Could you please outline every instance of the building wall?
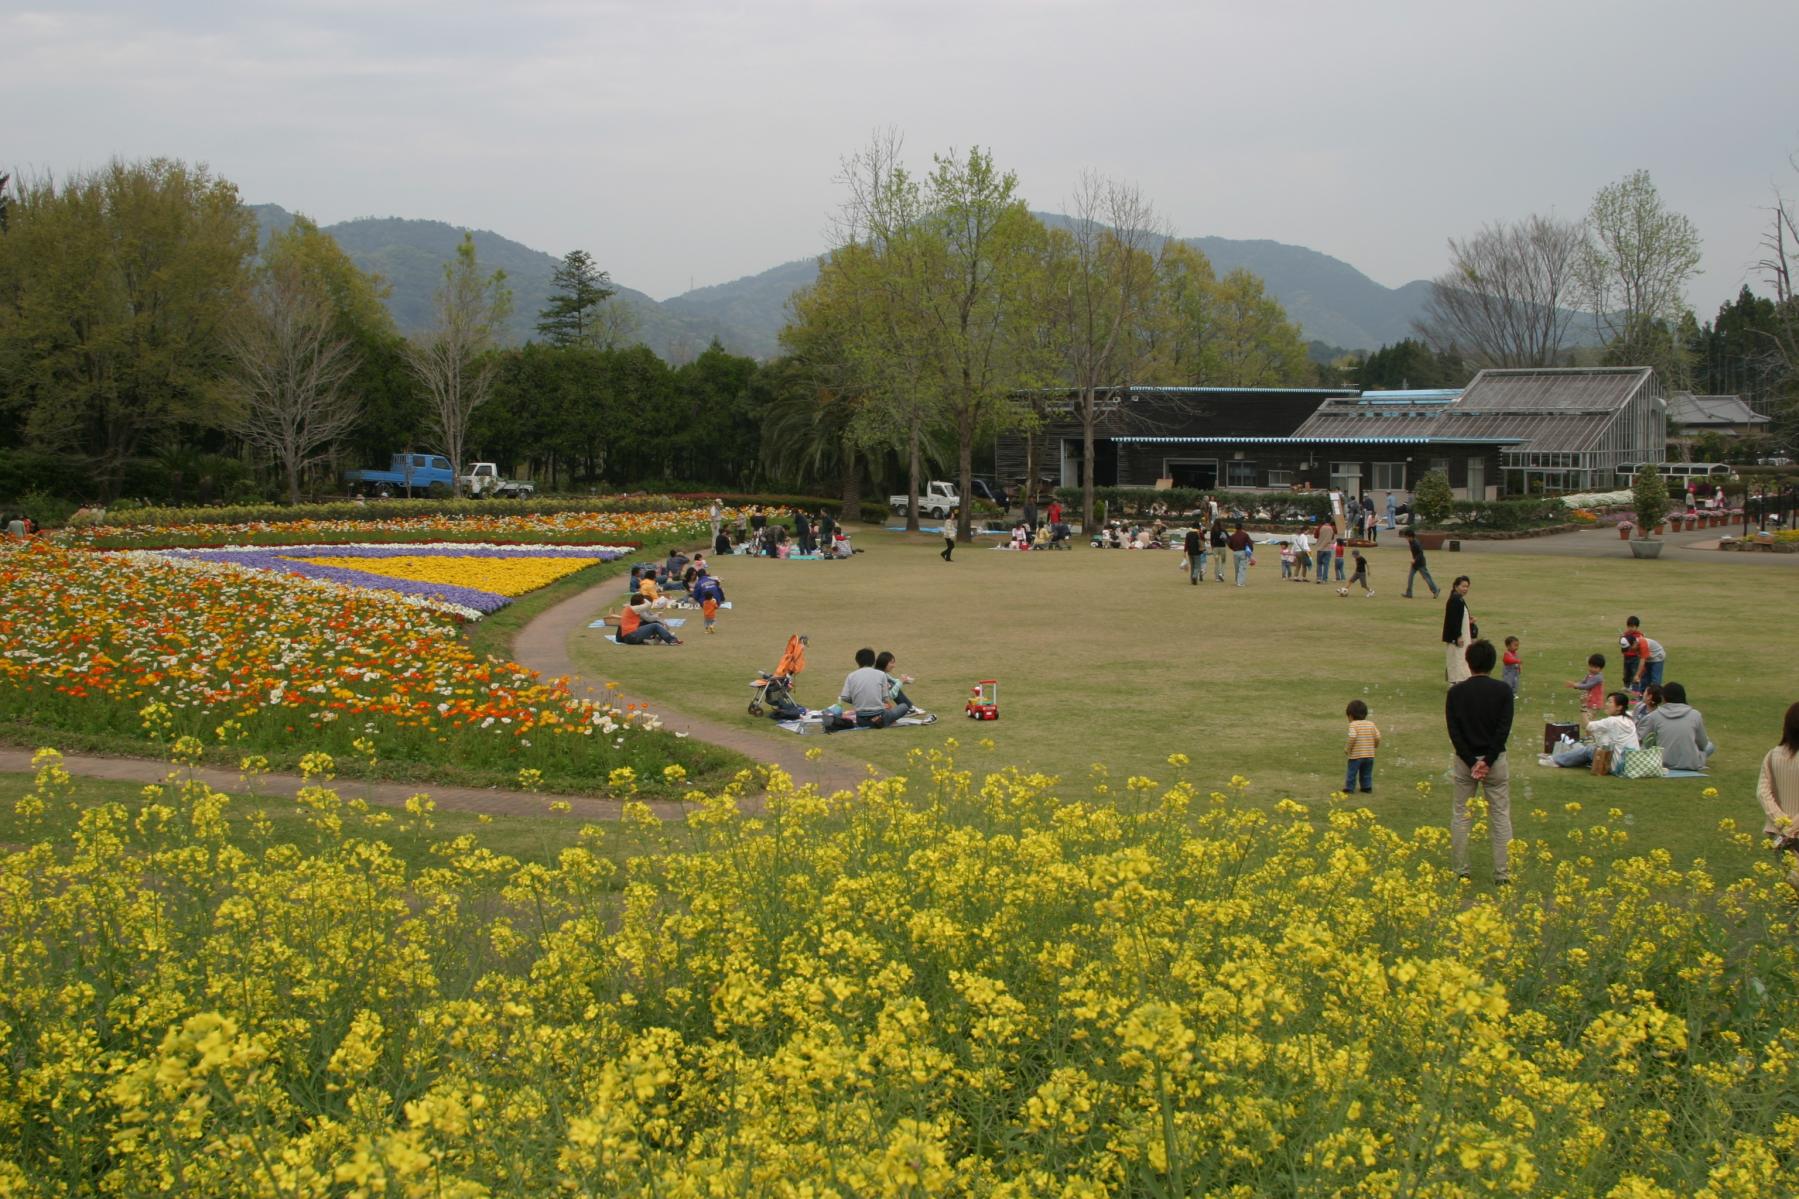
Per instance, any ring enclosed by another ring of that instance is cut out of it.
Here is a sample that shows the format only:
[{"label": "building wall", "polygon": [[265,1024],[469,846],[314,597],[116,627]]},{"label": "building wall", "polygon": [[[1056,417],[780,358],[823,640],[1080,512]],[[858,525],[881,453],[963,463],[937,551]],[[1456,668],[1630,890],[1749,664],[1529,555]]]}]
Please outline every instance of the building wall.
[{"label": "building wall", "polygon": [[[1405,503],[1419,476],[1440,463],[1445,466],[1457,498],[1468,499],[1471,477],[1482,486],[1480,498],[1497,499],[1501,478],[1497,448],[1461,446],[1437,447],[1302,446],[1261,443],[1240,445],[1196,444],[1119,444],[1115,486],[1154,487],[1161,478],[1172,477],[1176,485],[1222,490],[1282,490],[1304,483],[1319,491],[1339,486],[1351,494],[1383,496],[1390,489]],[[1215,481],[1208,484],[1182,467],[1209,469]]]}]

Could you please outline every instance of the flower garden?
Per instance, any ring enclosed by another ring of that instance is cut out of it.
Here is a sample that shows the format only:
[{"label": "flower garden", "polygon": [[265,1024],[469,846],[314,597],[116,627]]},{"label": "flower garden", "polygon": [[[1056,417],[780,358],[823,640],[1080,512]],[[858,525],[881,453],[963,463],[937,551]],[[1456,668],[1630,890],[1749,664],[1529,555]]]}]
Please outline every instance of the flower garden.
[{"label": "flower garden", "polygon": [[[1583,866],[1585,849],[1618,835],[1615,812],[1563,844],[1521,825],[1522,851],[1541,892],[1472,896],[1445,871],[1442,831],[1400,835],[1346,802],[1252,806],[1250,779],[1213,792],[1187,779],[1185,761],[1082,794],[1014,769],[979,774],[935,751],[900,778],[824,799],[775,773],[764,811],[746,815],[741,783],[692,799],[686,823],[662,825],[636,804],[618,829],[590,827],[550,865],[525,865],[459,837],[410,870],[389,845],[430,825],[424,806],[398,816],[343,802],[319,780],[301,796],[311,831],[277,844],[256,812],[175,774],[137,807],[83,804],[51,755],[16,812],[23,843],[0,859],[8,949],[0,958],[0,1194],[261,1196],[718,1195],[1458,1195],[1765,1196],[1786,1193],[1799,1155],[1799,1055],[1791,1041],[1799,967],[1776,872],[1746,833],[1715,867],[1676,868],[1660,853]],[[647,849],[620,862],[612,844],[626,834]]]},{"label": "flower garden", "polygon": [[[0,814],[0,1196],[998,1195],[1765,1196],[1788,1193],[1799,1161],[1799,951],[1792,898],[1731,764],[1706,785],[1582,806],[1554,788],[1597,797],[1605,779],[1519,780],[1512,889],[1454,880],[1431,779],[1441,745],[1407,696],[1375,694],[1395,743],[1377,801],[1307,787],[1308,749],[1286,743],[1240,773],[1224,757],[1236,725],[1318,721],[1339,745],[1339,705],[1299,712],[1277,684],[1293,666],[1239,655],[1231,704],[1171,718],[1206,764],[1130,742],[1131,768],[1043,771],[1070,707],[1052,684],[1028,685],[1026,647],[991,629],[981,652],[1006,660],[1008,715],[975,746],[833,743],[828,752],[900,754],[898,775],[827,796],[665,733],[651,713],[598,703],[467,645],[468,622],[547,587],[601,577],[634,542],[697,531],[693,511],[671,526],[666,513],[324,522],[98,530],[0,550],[0,717],[17,729],[159,744],[177,765],[128,803],[69,777],[52,751]],[[438,830],[429,800],[385,811],[332,789],[331,771],[384,767],[621,795],[623,819],[582,828],[563,817],[535,857]],[[823,650],[907,569],[876,552],[851,566],[741,568],[746,612],[710,652],[662,667],[677,694],[774,646],[802,599]],[[1234,615],[1206,593],[1213,636],[1282,620],[1361,630],[1356,663],[1391,676],[1385,654],[1433,611],[1341,605],[1296,587]],[[1099,640],[1041,657],[1048,676],[1085,675],[1083,756],[1129,740],[1152,669]],[[1538,653],[1577,655],[1591,631],[1571,630],[1564,650],[1526,600],[1585,612],[1609,581],[1517,560],[1481,575],[1495,608],[1543,624]],[[1701,599],[1717,628],[1683,630],[1689,677],[1722,699],[1736,609],[1778,582],[1758,578]],[[297,763],[310,779],[294,801],[224,796],[186,768],[224,752],[253,776],[273,760]],[[1022,563],[1070,573],[1006,592],[1018,637],[1052,625],[1084,556]],[[932,685],[972,665],[924,610],[915,657]],[[1133,583],[1146,609],[1165,564],[1146,555],[1102,564],[1101,588]],[[659,823],[640,797],[684,794],[686,819]],[[1022,564],[994,554],[992,591]],[[1547,662],[1530,704],[1556,685]]]},{"label": "flower garden", "polygon": [[[408,776],[507,782],[520,770],[536,770],[558,787],[599,787],[621,766],[653,778],[671,761],[700,774],[727,765],[731,756],[661,734],[652,713],[576,697],[562,681],[541,679],[514,663],[474,654],[460,637],[460,627],[558,580],[616,560],[647,537],[661,539],[705,527],[703,509],[670,512],[404,517],[359,524],[337,521],[71,529],[48,541],[0,549],[0,717],[21,730],[52,730],[128,743],[196,737],[230,759],[253,753],[289,766],[309,751],[324,751],[372,772],[384,761]],[[99,549],[120,542],[168,549]]]}]

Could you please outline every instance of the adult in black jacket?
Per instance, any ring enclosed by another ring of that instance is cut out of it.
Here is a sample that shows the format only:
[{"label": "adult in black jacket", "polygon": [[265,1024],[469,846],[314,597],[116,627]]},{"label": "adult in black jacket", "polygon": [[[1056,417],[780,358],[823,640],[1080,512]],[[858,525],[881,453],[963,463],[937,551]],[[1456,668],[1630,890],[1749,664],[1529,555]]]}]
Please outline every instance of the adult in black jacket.
[{"label": "adult in black jacket", "polygon": [[1185,535],[1183,546],[1183,551],[1187,558],[1189,566],[1190,581],[1194,586],[1200,581],[1204,565],[1205,541],[1197,527],[1190,527]]},{"label": "adult in black jacket", "polygon": [[1452,866],[1460,878],[1469,877],[1468,842],[1473,820],[1467,804],[1477,789],[1484,790],[1492,839],[1495,882],[1509,883],[1508,848],[1512,833],[1509,805],[1509,768],[1505,752],[1513,720],[1514,700],[1508,685],[1489,676],[1498,656],[1491,642],[1477,639],[1464,651],[1469,677],[1449,688],[1445,705],[1446,727],[1453,747]]},{"label": "adult in black jacket", "polygon": [[1472,581],[1466,575],[1456,577],[1450,589],[1450,597],[1446,604],[1442,633],[1445,650],[1446,680],[1452,686],[1470,677],[1464,651],[1474,639],[1473,620],[1465,600]]},{"label": "adult in black jacket", "polygon": [[812,538],[812,528],[809,517],[804,509],[796,509],[794,519],[794,532],[798,553],[805,555],[813,554],[815,548],[815,544]]},{"label": "adult in black jacket", "polygon": [[1440,592],[1428,570],[1423,549],[1417,538],[1415,530],[1408,527],[1403,534],[1408,543],[1411,560],[1406,586],[1403,593],[1406,598],[1413,598],[1413,584],[1416,577],[1422,575],[1430,589],[1433,599],[1439,596]]}]

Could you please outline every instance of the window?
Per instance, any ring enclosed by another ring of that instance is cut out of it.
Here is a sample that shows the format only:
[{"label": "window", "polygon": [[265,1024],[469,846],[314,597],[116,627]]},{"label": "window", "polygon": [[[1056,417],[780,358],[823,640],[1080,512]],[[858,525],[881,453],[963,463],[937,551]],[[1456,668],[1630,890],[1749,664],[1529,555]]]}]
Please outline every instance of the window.
[{"label": "window", "polygon": [[1290,487],[1293,483],[1293,472],[1289,470],[1269,470],[1267,474],[1266,485],[1271,488],[1280,487]]},{"label": "window", "polygon": [[1249,488],[1255,486],[1255,464],[1252,462],[1232,460],[1226,464],[1227,486],[1231,488]]},{"label": "window", "polygon": [[1358,462],[1331,462],[1329,485],[1330,489],[1337,490],[1354,495],[1360,493],[1362,463]]},{"label": "window", "polygon": [[1450,459],[1446,457],[1432,459],[1431,469],[1442,472],[1448,478],[1450,474]]},{"label": "window", "polygon": [[1402,462],[1373,463],[1372,487],[1377,490],[1403,491],[1406,487],[1405,481],[1406,463]]}]

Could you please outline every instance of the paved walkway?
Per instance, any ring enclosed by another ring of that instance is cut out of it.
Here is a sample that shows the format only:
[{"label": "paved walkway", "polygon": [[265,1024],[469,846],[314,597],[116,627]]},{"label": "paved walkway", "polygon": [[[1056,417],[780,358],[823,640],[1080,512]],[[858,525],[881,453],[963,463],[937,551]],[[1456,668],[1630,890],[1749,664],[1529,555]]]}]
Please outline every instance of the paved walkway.
[{"label": "paved walkway", "polygon": [[[620,601],[629,581],[620,576],[563,601],[533,619],[519,631],[512,648],[513,659],[547,677],[565,677],[574,693],[621,704],[636,698],[605,690],[604,682],[581,677],[569,649],[574,638],[586,632],[590,623]],[[800,784],[815,783],[824,791],[854,788],[869,776],[865,763],[846,763],[831,755],[812,762],[804,754],[814,741],[782,733],[778,742],[771,733],[772,721],[761,727],[720,722],[668,711],[663,705],[650,703],[665,729],[743,753],[755,762],[778,764]]]},{"label": "paved walkway", "polygon": [[[1615,528],[1581,530],[1549,536],[1500,540],[1461,540],[1461,550],[1453,555],[1446,549],[1429,551],[1434,575],[1443,573],[1435,567],[1440,560],[1446,564],[1466,554],[1476,556],[1518,554],[1555,555],[1600,558],[1631,558],[1630,546],[1619,537]],[[1726,552],[1716,549],[1720,538],[1727,533],[1741,535],[1741,525],[1728,529],[1710,529],[1665,534],[1661,559],[1733,566],[1799,566],[1799,554],[1779,554],[1757,551]]]}]

